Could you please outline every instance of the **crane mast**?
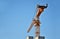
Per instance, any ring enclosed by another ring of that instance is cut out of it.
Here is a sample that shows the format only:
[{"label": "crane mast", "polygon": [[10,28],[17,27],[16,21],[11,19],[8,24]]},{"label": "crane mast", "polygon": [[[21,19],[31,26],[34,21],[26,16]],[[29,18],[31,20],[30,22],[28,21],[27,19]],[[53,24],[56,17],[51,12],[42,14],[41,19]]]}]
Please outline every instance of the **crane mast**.
[{"label": "crane mast", "polygon": [[35,37],[41,36],[40,35],[40,23],[41,25],[39,18],[41,14],[44,10],[44,9],[48,7],[47,3],[46,6],[42,5],[38,5],[37,7],[38,9],[36,15],[32,21],[31,25],[29,26],[31,27],[29,27],[27,32],[29,32],[34,25],[35,27]]}]

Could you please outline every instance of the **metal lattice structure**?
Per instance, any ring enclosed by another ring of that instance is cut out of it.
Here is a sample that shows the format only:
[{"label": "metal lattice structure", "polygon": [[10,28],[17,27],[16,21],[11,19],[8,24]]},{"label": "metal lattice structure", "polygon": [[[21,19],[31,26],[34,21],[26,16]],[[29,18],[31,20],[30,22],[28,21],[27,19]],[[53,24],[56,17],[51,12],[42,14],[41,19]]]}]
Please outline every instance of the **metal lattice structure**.
[{"label": "metal lattice structure", "polygon": [[47,9],[47,4],[46,6],[38,5],[37,6],[38,10],[35,17],[32,22],[27,32],[29,32],[34,25],[35,27],[35,33],[36,37],[39,36],[40,36],[40,23],[41,25],[39,18],[41,14],[44,10],[46,7]]}]

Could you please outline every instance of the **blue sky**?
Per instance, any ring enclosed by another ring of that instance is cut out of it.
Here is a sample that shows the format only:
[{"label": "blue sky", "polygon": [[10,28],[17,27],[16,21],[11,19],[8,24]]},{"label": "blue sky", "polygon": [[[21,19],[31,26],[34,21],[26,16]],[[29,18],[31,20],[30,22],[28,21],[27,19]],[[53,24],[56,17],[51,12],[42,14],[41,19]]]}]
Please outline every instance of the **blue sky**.
[{"label": "blue sky", "polygon": [[36,5],[39,4],[43,5],[47,3],[48,3],[48,8],[46,9],[45,10],[41,15],[40,17],[41,25],[41,36],[45,36],[46,39],[60,39],[59,36],[60,38],[60,0],[0,0],[0,39],[26,39],[26,36],[32,35],[33,37],[35,35],[34,31],[34,27],[31,29],[30,33],[27,33],[27,29],[28,29],[31,23],[33,18],[34,18],[35,15],[37,10],[36,9]]}]

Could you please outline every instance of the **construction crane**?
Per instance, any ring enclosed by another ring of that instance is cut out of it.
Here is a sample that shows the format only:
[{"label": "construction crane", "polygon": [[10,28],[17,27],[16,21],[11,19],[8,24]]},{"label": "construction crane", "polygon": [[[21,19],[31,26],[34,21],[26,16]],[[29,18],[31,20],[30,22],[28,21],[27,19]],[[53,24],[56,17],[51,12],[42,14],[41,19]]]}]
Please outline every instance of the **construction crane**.
[{"label": "construction crane", "polygon": [[35,34],[36,36],[40,36],[40,24],[41,24],[39,20],[39,17],[44,10],[44,9],[48,7],[48,4],[44,5],[37,5],[37,10],[38,8],[36,15],[32,21],[31,25],[29,26],[31,27],[29,27],[27,32],[31,32],[30,31],[33,26],[35,26]]}]

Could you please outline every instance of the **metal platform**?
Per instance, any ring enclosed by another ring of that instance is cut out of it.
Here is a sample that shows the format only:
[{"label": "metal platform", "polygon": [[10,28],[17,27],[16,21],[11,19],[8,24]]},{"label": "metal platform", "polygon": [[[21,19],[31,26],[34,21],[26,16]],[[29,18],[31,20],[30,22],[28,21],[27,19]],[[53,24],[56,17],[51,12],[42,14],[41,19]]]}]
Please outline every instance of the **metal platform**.
[{"label": "metal platform", "polygon": [[43,36],[35,37],[31,36],[27,36],[27,39],[45,39],[45,37]]}]

